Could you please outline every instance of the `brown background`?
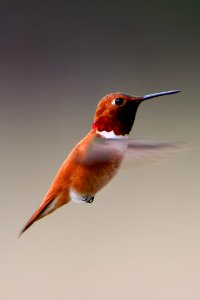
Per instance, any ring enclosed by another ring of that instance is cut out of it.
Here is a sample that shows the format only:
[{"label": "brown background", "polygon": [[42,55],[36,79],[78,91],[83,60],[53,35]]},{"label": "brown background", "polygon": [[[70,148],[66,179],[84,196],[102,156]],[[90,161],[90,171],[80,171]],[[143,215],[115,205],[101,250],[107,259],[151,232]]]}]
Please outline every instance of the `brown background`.
[{"label": "brown background", "polygon": [[[9,1],[1,1],[0,23],[0,45],[1,49],[0,62],[0,178],[1,196],[0,225],[0,299],[18,299],[23,300],[42,299],[98,300],[102,299],[177,300],[200,300],[200,213],[199,180],[200,169],[199,156],[199,111],[200,107],[199,82],[200,43],[199,38],[199,1],[90,1],[71,2],[63,1]],[[97,195],[92,205],[69,204],[36,224],[18,240],[17,236],[21,228],[40,203],[61,163],[72,148],[90,129],[94,112],[99,99],[109,92],[120,91],[138,95],[178,88],[182,90],[180,94],[153,100],[140,106],[131,137],[143,138],[183,140],[195,144],[194,150],[161,163],[119,173],[115,180]]]}]

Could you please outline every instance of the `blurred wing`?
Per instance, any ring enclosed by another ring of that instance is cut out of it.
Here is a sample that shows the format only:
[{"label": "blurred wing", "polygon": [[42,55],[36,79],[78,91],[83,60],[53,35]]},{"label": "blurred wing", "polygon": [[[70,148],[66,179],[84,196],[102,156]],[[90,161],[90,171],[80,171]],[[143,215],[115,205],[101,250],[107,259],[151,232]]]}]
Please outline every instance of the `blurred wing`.
[{"label": "blurred wing", "polygon": [[107,139],[99,137],[95,137],[90,143],[86,152],[83,156],[79,156],[77,162],[80,162],[87,165],[94,165],[100,163],[108,162],[112,160],[125,155],[127,148],[128,139],[124,140],[112,139]]},{"label": "blurred wing", "polygon": [[123,167],[132,167],[146,164],[146,163],[159,161],[159,159],[166,158],[174,154],[178,154],[189,147],[185,144],[180,142],[172,141],[161,141],[141,140],[119,139],[107,139],[99,137],[95,137],[90,143],[88,149],[84,155],[85,156],[81,156],[81,163],[88,165],[94,165],[102,162],[106,162],[114,159],[119,156],[124,156]]},{"label": "blurred wing", "polygon": [[172,141],[163,142],[161,141],[139,140],[128,140],[128,144],[126,153],[125,158],[123,162],[123,167],[133,167],[143,165],[150,162],[156,162],[160,159],[163,159],[174,154],[177,154],[189,148],[186,144],[180,142]]}]

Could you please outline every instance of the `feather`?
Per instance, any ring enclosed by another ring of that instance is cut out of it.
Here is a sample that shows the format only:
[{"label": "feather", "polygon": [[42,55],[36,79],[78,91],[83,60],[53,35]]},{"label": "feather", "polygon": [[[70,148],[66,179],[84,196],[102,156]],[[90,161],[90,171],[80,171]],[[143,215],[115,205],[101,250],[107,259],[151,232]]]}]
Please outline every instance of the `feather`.
[{"label": "feather", "polygon": [[82,163],[90,165],[108,161],[117,157],[122,156],[124,160],[123,165],[126,166],[135,166],[142,165],[147,162],[153,162],[171,155],[180,153],[184,150],[188,149],[188,145],[184,143],[175,141],[157,141],[151,140],[111,139],[107,139],[99,137],[95,137],[91,142],[85,155],[82,159]]}]

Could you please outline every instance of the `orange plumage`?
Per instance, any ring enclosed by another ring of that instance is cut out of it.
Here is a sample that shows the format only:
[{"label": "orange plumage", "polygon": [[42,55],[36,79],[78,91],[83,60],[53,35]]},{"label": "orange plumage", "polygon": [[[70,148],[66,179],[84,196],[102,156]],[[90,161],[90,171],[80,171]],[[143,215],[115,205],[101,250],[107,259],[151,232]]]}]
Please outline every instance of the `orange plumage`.
[{"label": "orange plumage", "polygon": [[76,202],[92,202],[96,193],[104,187],[114,176],[117,172],[125,156],[128,149],[134,152],[140,145],[140,150],[144,152],[147,149],[151,151],[169,147],[169,143],[163,146],[163,143],[139,144],[135,144],[127,139],[129,133],[133,125],[137,109],[140,103],[144,100],[168,94],[172,94],[178,92],[178,90],[148,95],[143,97],[130,96],[122,93],[113,93],[106,96],[99,102],[95,115],[93,125],[91,131],[75,147],[68,156],[60,168],[47,193],[41,204],[24,227],[20,234],[27,230],[34,222],[49,214],[61,206],[72,200]]}]

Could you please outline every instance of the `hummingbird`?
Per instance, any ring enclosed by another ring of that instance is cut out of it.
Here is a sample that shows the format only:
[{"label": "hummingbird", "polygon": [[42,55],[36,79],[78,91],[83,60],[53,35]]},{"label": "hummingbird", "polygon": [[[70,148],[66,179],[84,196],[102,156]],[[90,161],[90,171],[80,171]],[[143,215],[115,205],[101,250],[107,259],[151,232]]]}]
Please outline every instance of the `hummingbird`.
[{"label": "hummingbird", "polygon": [[123,161],[128,157],[134,162],[141,161],[147,157],[151,157],[156,156],[168,149],[172,149],[176,146],[174,142],[150,141],[129,139],[128,137],[134,123],[137,110],[140,104],[145,101],[157,97],[178,93],[181,90],[172,90],[168,91],[150,94],[143,96],[132,96],[121,92],[111,93],[103,97],[98,104],[94,117],[91,129],[87,135],[76,145],[60,167],[46,195],[38,208],[33,214],[21,231],[20,235],[26,231],[33,223],[51,213],[60,207],[72,201],[76,203],[92,203],[96,194],[105,186],[110,182],[117,173]]}]

